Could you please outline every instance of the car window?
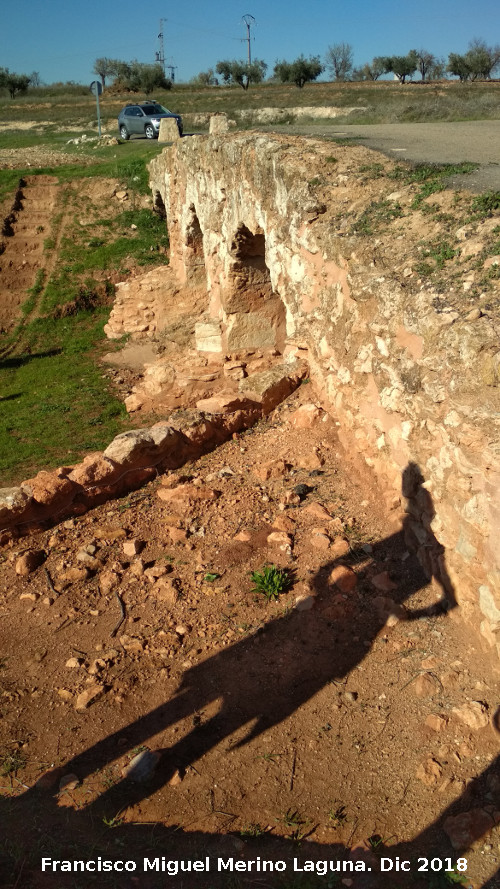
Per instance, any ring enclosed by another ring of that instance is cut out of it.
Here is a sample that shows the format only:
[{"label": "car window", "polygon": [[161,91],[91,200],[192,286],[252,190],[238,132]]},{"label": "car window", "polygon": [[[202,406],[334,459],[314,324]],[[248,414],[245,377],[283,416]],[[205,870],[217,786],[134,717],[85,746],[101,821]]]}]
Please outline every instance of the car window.
[{"label": "car window", "polygon": [[124,115],[129,117],[134,116],[134,109],[132,108],[126,108],[124,112]]},{"label": "car window", "polygon": [[143,105],[142,107],[142,111],[147,115],[151,115],[157,113],[162,113],[162,111],[161,106],[160,106],[156,104],[153,104],[149,105]]}]

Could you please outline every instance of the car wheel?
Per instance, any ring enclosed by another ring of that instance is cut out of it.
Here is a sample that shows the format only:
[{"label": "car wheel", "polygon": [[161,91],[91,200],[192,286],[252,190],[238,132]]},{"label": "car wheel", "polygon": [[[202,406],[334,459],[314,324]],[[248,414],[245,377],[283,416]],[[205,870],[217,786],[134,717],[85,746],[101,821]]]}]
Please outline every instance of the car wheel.
[{"label": "car wheel", "polygon": [[145,134],[147,139],[154,139],[155,137],[155,132],[154,127],[150,124],[145,126]]},{"label": "car wheel", "polygon": [[122,140],[127,141],[130,137],[125,125],[121,125],[123,126],[120,126],[120,136]]}]

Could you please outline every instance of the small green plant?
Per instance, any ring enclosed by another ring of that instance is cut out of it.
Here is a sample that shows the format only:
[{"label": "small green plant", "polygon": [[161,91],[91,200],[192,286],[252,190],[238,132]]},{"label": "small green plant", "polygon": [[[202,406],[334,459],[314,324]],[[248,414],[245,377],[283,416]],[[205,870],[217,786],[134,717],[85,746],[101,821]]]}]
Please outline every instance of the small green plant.
[{"label": "small green plant", "polygon": [[278,600],[280,594],[286,591],[290,586],[292,581],[287,571],[279,568],[274,565],[265,565],[261,570],[252,572],[251,579],[255,585],[252,592],[257,592],[265,596],[268,601]]},{"label": "small green plant", "polygon": [[221,576],[219,573],[215,572],[208,572],[203,576],[203,581],[210,583],[212,583],[216,580],[220,578]]},{"label": "small green plant", "polygon": [[308,184],[312,187],[320,185],[321,181],[319,177],[314,177],[313,179],[309,180]]},{"label": "small green plant", "polygon": [[19,751],[15,751],[4,755],[0,758],[0,776],[6,777],[14,774],[25,766],[27,761],[24,755]]},{"label": "small green plant", "polygon": [[271,762],[276,765],[276,760],[275,758],[280,756],[284,754],[278,753],[264,753],[266,754],[261,754],[256,756],[256,759],[262,759],[267,762]]},{"label": "small green plant", "polygon": [[332,827],[337,828],[342,827],[347,821],[347,814],[346,809],[344,805],[341,805],[332,807],[328,813],[328,818]]},{"label": "small green plant", "polygon": [[240,837],[253,838],[260,837],[266,833],[268,829],[264,827],[257,823],[251,823],[243,827],[240,831]]},{"label": "small green plant", "polygon": [[298,811],[291,808],[289,808],[280,818],[276,820],[282,823],[288,827],[299,827],[305,823]]},{"label": "small green plant", "polygon": [[330,163],[337,163],[338,161],[338,159],[336,157],[332,156],[328,156],[325,158],[325,162]]},{"label": "small green plant", "polygon": [[399,203],[387,200],[376,202],[372,202],[353,225],[353,232],[365,235],[370,235],[374,233],[375,229],[380,227],[380,226],[404,215],[403,211]]},{"label": "small green plant", "polygon": [[472,201],[471,210],[474,215],[483,218],[492,216],[494,211],[500,209],[500,192],[492,192],[494,191],[479,195]]},{"label": "small green plant", "polygon": [[113,829],[119,827],[123,824],[123,819],[119,817],[119,813],[117,815],[111,818],[103,817],[102,821],[104,825],[110,829]]}]

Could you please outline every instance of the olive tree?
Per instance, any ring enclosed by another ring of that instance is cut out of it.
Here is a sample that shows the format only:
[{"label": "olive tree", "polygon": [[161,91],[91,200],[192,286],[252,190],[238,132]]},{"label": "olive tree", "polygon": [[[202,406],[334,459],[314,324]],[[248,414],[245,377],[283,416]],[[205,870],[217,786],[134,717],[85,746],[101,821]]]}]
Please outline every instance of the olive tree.
[{"label": "olive tree", "polygon": [[244,61],[232,60],[225,60],[217,63],[215,72],[221,76],[225,84],[229,84],[233,83],[241,86],[244,90],[248,90],[250,83],[260,83],[264,78],[267,68],[267,64],[262,60],[255,60],[250,63]]},{"label": "olive tree", "polygon": [[324,69],[324,67],[321,63],[319,56],[316,56],[306,59],[302,55],[293,62],[289,63],[285,61],[276,62],[273,73],[275,77],[283,83],[294,83],[301,89],[307,82],[311,82],[317,79]]}]

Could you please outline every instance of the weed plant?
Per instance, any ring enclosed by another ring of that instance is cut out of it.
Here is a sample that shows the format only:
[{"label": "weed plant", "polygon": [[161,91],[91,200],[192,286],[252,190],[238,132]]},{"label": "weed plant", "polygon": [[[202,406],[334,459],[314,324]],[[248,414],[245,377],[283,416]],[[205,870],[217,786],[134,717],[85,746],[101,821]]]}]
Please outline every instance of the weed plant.
[{"label": "weed plant", "polygon": [[284,592],[291,586],[292,580],[287,571],[276,567],[275,565],[265,565],[261,570],[252,572],[251,579],[255,585],[252,591],[264,595],[268,602],[278,600],[280,594]]}]

